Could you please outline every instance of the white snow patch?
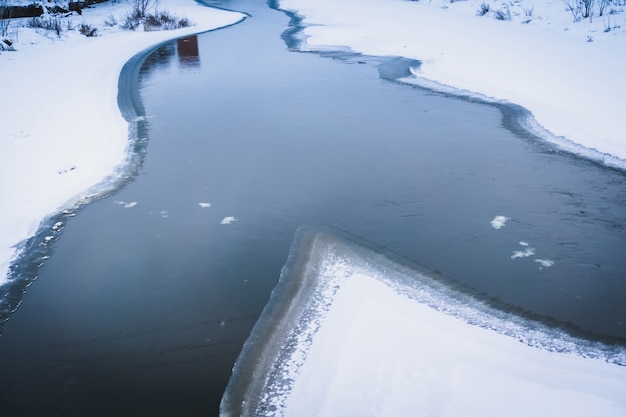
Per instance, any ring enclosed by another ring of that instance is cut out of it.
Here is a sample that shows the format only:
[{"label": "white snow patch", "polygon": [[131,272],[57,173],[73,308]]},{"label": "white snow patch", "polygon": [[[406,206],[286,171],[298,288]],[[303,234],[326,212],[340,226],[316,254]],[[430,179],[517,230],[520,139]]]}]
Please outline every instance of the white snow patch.
[{"label": "white snow patch", "polygon": [[617,417],[626,414],[626,401],[620,391],[626,389],[626,369],[597,360],[545,351],[527,346],[512,338],[470,325],[397,293],[371,276],[356,274],[340,288],[311,345],[292,385],[287,391],[283,416],[312,417],[357,415],[396,416],[528,416],[532,415],[575,416],[585,409],[588,414]]},{"label": "white snow patch", "polygon": [[513,254],[511,255],[511,259],[521,258],[528,257],[535,255],[535,249],[531,247],[529,247],[524,250],[520,251],[513,251]]},{"label": "white snow patch", "polygon": [[543,267],[549,267],[553,266],[555,262],[553,260],[545,259],[535,259],[535,262],[539,263]]},{"label": "white snow patch", "polygon": [[134,207],[138,204],[136,201],[130,202],[119,201],[115,201],[116,204],[120,205],[124,208],[130,208]]},{"label": "white snow patch", "polygon": [[509,219],[508,217],[500,215],[496,215],[492,221],[491,219],[491,226],[495,229],[499,229],[505,226],[505,224]]}]

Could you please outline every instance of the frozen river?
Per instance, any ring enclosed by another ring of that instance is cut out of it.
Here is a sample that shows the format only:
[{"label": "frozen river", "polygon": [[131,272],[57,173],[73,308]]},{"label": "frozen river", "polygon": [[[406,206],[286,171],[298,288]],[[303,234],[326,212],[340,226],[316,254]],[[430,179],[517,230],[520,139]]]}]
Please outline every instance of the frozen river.
[{"label": "frozen river", "polygon": [[131,67],[123,77],[121,101],[139,94],[141,149],[147,151],[135,180],[114,195],[87,206],[69,222],[16,313],[4,327],[0,345],[0,408],[9,415],[180,416],[214,415],[236,357],[278,279],[296,229],[303,224],[323,224],[346,230],[420,263],[468,288],[526,312],[575,326],[582,335],[626,339],[626,195],[625,174],[555,150],[516,127],[517,110],[458,99],[388,81],[406,73],[406,61],[337,54],[334,58],[289,51],[282,37],[290,18],[258,1],[221,2],[221,6],[250,13],[251,17],[234,27],[163,45],[144,60],[137,85]]}]

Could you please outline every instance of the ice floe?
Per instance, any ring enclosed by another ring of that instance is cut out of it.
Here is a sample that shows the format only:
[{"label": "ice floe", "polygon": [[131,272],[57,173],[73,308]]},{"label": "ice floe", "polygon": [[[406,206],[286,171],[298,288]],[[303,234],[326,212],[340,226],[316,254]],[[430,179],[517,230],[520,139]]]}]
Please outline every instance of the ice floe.
[{"label": "ice floe", "polygon": [[499,229],[505,226],[506,222],[511,219],[508,218],[508,217],[500,215],[496,215],[492,221],[491,219],[491,226],[495,229]]},{"label": "ice floe", "polygon": [[119,201],[115,201],[116,204],[120,205],[124,208],[130,208],[134,207],[138,204],[136,201],[130,202]]}]

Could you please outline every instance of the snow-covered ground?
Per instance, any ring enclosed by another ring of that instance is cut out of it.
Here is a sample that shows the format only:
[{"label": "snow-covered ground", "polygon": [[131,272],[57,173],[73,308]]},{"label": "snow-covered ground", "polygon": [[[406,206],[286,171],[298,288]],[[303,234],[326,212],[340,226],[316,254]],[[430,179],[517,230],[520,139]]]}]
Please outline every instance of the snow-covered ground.
[{"label": "snow-covered ground", "polygon": [[390,416],[523,416],[538,415],[561,416],[626,416],[626,350],[579,340],[559,330],[491,307],[485,303],[451,288],[421,271],[398,264],[350,237],[314,228],[304,228],[298,232],[287,264],[268,306],[257,323],[238,361],[222,402],[221,416]]},{"label": "snow-covered ground", "polygon": [[[159,9],[181,18],[188,17],[195,26],[169,31],[129,31],[121,29],[120,25],[108,26],[105,21],[121,21],[132,10],[128,2],[108,2],[83,10],[82,14],[60,18],[62,30],[60,38],[55,32],[24,27],[26,19],[11,19],[7,38],[14,40],[15,51],[0,52],[1,99],[0,104],[0,284],[5,282],[10,262],[18,255],[20,243],[34,234],[43,219],[68,207],[92,193],[94,187],[103,181],[121,175],[127,154],[129,125],[120,112],[117,100],[119,74],[124,64],[134,55],[163,41],[232,24],[242,19],[245,15],[204,7],[191,0],[159,0]],[[98,37],[85,37],[76,29],[83,23],[98,28]]]},{"label": "snow-covered ground", "polygon": [[399,294],[373,276],[356,272],[340,289],[311,344],[297,376],[286,399],[284,416],[315,417],[344,415],[375,416],[487,416],[528,416],[532,415],[573,416],[582,415],[623,416],[626,411],[626,401],[623,397],[626,387],[626,368],[598,360],[548,351],[527,346],[510,337],[475,326],[469,326],[460,319],[442,313]]},{"label": "snow-covered ground", "polygon": [[[578,0],[418,0],[280,0],[280,7],[296,12],[304,18],[306,47],[312,50],[345,47],[368,55],[399,56],[420,60],[423,64],[414,72],[419,78],[413,82],[444,89],[449,87],[520,105],[531,111],[538,123],[554,135],[598,151],[626,159],[626,83],[622,81],[626,60],[626,9],[624,0],[612,0],[600,16],[600,0],[596,0],[592,16],[576,22],[566,4],[576,4]],[[483,4],[488,6],[490,11],[482,16],[477,15]],[[497,11],[503,14],[505,20],[496,19]]]}]

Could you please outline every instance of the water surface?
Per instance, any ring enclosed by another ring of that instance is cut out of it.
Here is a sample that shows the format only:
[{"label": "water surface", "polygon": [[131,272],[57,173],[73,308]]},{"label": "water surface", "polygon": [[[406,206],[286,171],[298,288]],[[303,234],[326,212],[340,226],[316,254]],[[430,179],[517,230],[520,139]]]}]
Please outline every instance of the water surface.
[{"label": "water surface", "polygon": [[[22,304],[4,328],[0,346],[0,407],[11,415],[176,416],[215,415],[231,369],[243,343],[277,281],[296,229],[303,224],[327,224],[368,239],[506,304],[575,325],[579,330],[602,336],[626,338],[626,281],[626,190],[623,173],[553,149],[528,134],[506,130],[500,109],[382,80],[377,69],[383,60],[344,54],[339,60],[289,51],[281,37],[290,19],[259,1],[227,1],[221,5],[251,13],[252,17],[235,27],[163,45],[148,58],[140,73],[140,92],[148,150],[137,178],[117,194],[89,205],[69,221],[49,260],[39,270],[39,278],[27,291]],[[494,229],[489,222],[498,214],[510,218],[502,229]],[[512,258],[514,252],[534,248],[534,256]],[[536,260],[555,262],[549,268]]]}]

